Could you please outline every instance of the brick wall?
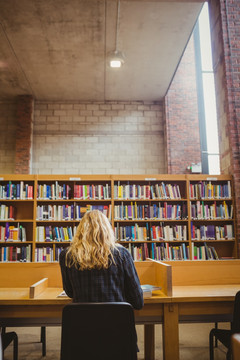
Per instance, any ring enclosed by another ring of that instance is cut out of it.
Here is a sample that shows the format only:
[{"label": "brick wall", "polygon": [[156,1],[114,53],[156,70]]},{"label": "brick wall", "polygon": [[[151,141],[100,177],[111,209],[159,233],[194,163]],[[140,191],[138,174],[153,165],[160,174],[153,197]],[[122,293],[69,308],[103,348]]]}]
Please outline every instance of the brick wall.
[{"label": "brick wall", "polygon": [[[213,66],[215,78],[216,103],[217,107],[217,116],[219,132],[219,141],[220,159],[220,163],[221,173],[226,174],[232,173],[231,164],[232,163],[231,156],[231,151],[229,137],[229,118],[228,93],[226,77],[226,71],[224,55],[224,50],[223,37],[221,16],[219,16],[221,11],[220,8],[220,2],[215,0],[209,2],[210,27],[212,42],[212,46]],[[229,56],[229,52],[225,55]],[[224,30],[227,32],[227,29]],[[225,24],[226,27],[226,21]]]},{"label": "brick wall", "polygon": [[201,154],[198,115],[198,109],[196,83],[195,61],[194,54],[194,45],[193,38],[191,38],[186,49],[176,73],[171,85],[165,98],[165,111],[166,121],[165,136],[166,138],[168,173],[178,174],[183,173],[188,173],[187,166],[193,163],[197,163],[201,162]]},{"label": "brick wall", "polygon": [[22,95],[17,98],[16,117],[16,121],[17,125],[16,134],[15,159],[15,174],[27,174],[31,173],[32,157],[32,134],[33,114],[34,102],[32,96],[28,95]]},{"label": "brick wall", "polygon": [[16,124],[16,103],[11,101],[12,102],[1,102],[0,105],[0,174],[10,174],[14,172],[15,164],[15,146]]},{"label": "brick wall", "polygon": [[213,48],[215,77],[218,90],[217,102],[218,106],[221,110],[220,114],[223,115],[220,117],[221,139],[220,147],[221,155],[221,167],[223,172],[228,172],[234,176],[234,190],[236,206],[237,232],[238,243],[240,239],[240,86],[239,88],[240,80],[240,13],[239,0],[211,0],[209,4],[210,6],[210,16],[213,32]]},{"label": "brick wall", "polygon": [[33,173],[40,174],[149,174],[166,172],[165,163],[163,131],[163,116],[162,103],[138,102],[83,102],[76,102],[72,103],[66,102],[35,102],[33,137]]}]

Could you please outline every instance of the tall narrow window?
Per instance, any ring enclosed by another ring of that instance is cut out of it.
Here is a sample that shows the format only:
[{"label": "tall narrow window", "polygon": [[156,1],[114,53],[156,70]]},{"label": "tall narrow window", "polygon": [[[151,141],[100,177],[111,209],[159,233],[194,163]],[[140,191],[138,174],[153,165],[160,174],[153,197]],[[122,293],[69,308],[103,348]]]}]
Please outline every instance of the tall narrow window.
[{"label": "tall narrow window", "polygon": [[199,23],[199,36],[200,42],[201,64],[202,82],[203,96],[205,119],[205,124],[207,144],[207,148],[208,168],[209,174],[220,174],[220,163],[219,150],[218,131],[216,109],[216,100],[215,95],[214,76],[212,62],[212,55],[210,33],[208,6],[207,1],[203,7],[198,21]]}]

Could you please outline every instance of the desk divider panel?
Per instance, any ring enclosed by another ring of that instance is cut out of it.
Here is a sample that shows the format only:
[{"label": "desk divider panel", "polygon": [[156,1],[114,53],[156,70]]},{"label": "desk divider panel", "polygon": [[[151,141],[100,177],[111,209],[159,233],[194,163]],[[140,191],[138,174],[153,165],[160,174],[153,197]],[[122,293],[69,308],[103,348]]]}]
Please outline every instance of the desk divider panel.
[{"label": "desk divider panel", "polygon": [[[53,287],[62,288],[62,281],[60,267],[58,263],[2,263],[0,266],[0,287],[7,288],[13,288],[30,287],[44,278],[48,278],[48,287]],[[152,260],[141,262],[135,262],[136,269],[138,273],[141,284],[149,284],[159,286],[160,285],[165,296],[172,296],[172,269],[171,265]]]},{"label": "desk divider panel", "polygon": [[135,266],[140,280],[141,285],[148,284],[153,285],[160,286],[165,296],[172,296],[172,278],[171,265],[149,259],[149,260],[142,262],[135,262]]},{"label": "desk divider panel", "polygon": [[36,283],[30,286],[29,293],[29,298],[35,298],[41,293],[48,287],[48,278],[44,278],[42,279]]},{"label": "desk divider panel", "polygon": [[196,260],[192,261],[172,261],[166,263],[172,266],[172,286],[182,286],[205,285],[213,285],[236,284],[240,284],[240,260],[225,260],[203,261],[199,261]]},{"label": "desk divider panel", "polygon": [[44,278],[48,278],[48,286],[62,288],[62,281],[60,267],[58,263],[0,263],[0,287],[6,288],[10,288],[17,287],[15,288],[25,287],[29,287]]}]

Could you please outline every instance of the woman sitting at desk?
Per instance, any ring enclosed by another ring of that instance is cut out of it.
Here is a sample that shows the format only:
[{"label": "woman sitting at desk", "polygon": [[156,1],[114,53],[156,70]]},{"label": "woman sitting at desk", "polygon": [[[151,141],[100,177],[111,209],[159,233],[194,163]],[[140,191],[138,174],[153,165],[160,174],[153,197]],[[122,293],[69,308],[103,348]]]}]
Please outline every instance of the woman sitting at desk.
[{"label": "woman sitting at desk", "polygon": [[143,306],[143,295],[138,276],[131,256],[127,249],[120,245],[116,244],[113,230],[106,216],[101,212],[97,210],[93,210],[86,213],[80,222],[78,226],[76,234],[70,247],[62,251],[60,255],[60,262],[63,284],[63,288],[68,296],[73,298],[73,302],[128,302],[136,309],[141,309]]}]

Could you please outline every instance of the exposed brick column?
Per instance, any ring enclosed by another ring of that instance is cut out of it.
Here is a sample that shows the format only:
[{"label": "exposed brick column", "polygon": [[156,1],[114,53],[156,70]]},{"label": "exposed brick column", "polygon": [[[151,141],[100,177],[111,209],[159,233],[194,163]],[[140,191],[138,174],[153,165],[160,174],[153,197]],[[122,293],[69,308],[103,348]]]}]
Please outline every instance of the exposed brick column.
[{"label": "exposed brick column", "polygon": [[187,166],[193,163],[197,163],[201,162],[201,153],[198,114],[198,109],[196,81],[194,45],[193,36],[189,42],[176,73],[172,83],[165,98],[165,135],[167,154],[166,153],[167,168],[167,172],[174,174],[188,173]]},{"label": "exposed brick column", "polygon": [[23,95],[18,97],[17,104],[16,116],[17,120],[16,141],[15,171],[16,174],[31,174],[31,163],[32,141],[32,132],[34,101],[32,96],[28,95]]},{"label": "exposed brick column", "polygon": [[210,18],[213,48],[213,54],[215,75],[218,113],[220,140],[221,166],[222,172],[234,175],[234,189],[236,205],[237,233],[238,243],[240,238],[240,86],[240,15],[239,0],[212,0],[209,2],[210,12]]}]

